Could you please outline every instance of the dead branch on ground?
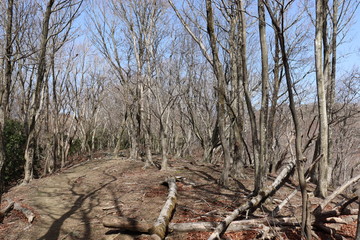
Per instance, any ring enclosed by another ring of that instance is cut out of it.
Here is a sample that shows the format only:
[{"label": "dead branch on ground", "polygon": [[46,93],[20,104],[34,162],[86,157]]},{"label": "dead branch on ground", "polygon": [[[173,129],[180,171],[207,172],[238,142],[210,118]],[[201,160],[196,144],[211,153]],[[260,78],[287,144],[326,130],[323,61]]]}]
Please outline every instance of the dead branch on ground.
[{"label": "dead branch on ground", "polygon": [[283,184],[285,180],[290,176],[294,169],[295,165],[295,161],[291,161],[286,165],[271,185],[264,188],[260,190],[258,195],[253,197],[248,201],[236,209],[222,221],[218,225],[211,235],[208,240],[221,239],[220,236],[226,230],[230,223],[234,221],[238,216],[247,210],[251,210],[253,211],[257,209],[260,205],[263,202],[270,196],[274,194]]}]

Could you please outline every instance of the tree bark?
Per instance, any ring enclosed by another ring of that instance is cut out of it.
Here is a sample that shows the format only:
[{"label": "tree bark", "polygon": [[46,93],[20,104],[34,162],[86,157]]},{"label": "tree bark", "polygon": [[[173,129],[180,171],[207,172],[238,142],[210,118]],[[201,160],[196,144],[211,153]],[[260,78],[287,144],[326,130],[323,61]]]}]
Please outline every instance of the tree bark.
[{"label": "tree bark", "polygon": [[25,207],[24,207],[17,203],[14,204],[14,209],[19,211],[23,213],[26,218],[28,219],[28,223],[32,223],[35,218],[35,214],[29,209]]},{"label": "tree bark", "polygon": [[228,186],[229,182],[229,177],[231,164],[232,160],[229,143],[228,139],[226,135],[225,125],[226,117],[226,84],[225,77],[221,63],[219,57],[216,36],[215,37],[214,18],[212,4],[212,0],[206,0],[206,10],[207,28],[207,32],[209,36],[213,59],[213,64],[212,66],[218,83],[217,88],[217,94],[218,100],[217,104],[218,110],[217,118],[218,118],[219,133],[223,151],[224,155],[224,168],[221,175],[220,182],[223,186]]},{"label": "tree bark", "polygon": [[177,192],[176,179],[174,178],[170,178],[165,182],[167,182],[169,189],[169,191],[167,199],[161,211],[159,216],[156,221],[152,227],[150,231],[151,234],[156,235],[162,239],[164,239],[168,226],[177,202]]},{"label": "tree bark", "polygon": [[326,79],[328,66],[328,62],[326,62],[327,56],[327,51],[324,51],[324,57],[322,54],[322,42],[324,37],[324,29],[323,29],[326,16],[326,7],[324,4],[324,0],[316,0],[316,29],[315,42],[315,58],[316,76],[317,90],[318,106],[320,125],[319,131],[320,143],[320,150],[319,154],[323,156],[318,165],[318,182],[316,190],[316,195],[323,198],[327,197],[328,181],[328,121],[326,105]]},{"label": "tree bark", "polygon": [[150,230],[152,226],[148,223],[146,222],[142,222],[135,219],[129,218],[120,217],[112,216],[108,216],[103,219],[103,225],[106,227],[111,228],[115,228],[121,231],[128,231],[142,233],[149,233]]},{"label": "tree bark", "polygon": [[267,140],[267,133],[266,128],[268,120],[268,104],[269,100],[268,85],[269,79],[268,52],[266,40],[266,31],[265,12],[263,0],[258,0],[259,29],[260,40],[261,54],[261,64],[262,68],[261,73],[261,83],[262,87],[261,94],[260,124],[260,132],[259,141],[260,145],[259,158],[259,174],[255,176],[257,185],[255,185],[255,189],[261,189],[267,172],[266,167],[267,162],[268,152],[266,140]]},{"label": "tree bark", "polygon": [[336,79],[337,57],[337,46],[338,24],[338,11],[339,1],[337,0],[333,0],[332,27],[332,31],[331,52],[332,56],[331,63],[331,68],[330,72],[329,83],[327,87],[327,112],[329,121],[328,132],[328,136],[329,140],[328,145],[328,154],[329,164],[331,168],[328,173],[329,181],[330,182],[332,178],[332,183],[334,183],[335,179],[333,172],[335,166],[335,162],[333,158],[333,152],[332,150],[334,146],[333,133],[333,127],[330,123],[334,117],[333,111],[335,100],[335,91]]},{"label": "tree bark", "polygon": [[[169,165],[168,164],[167,149],[168,147],[166,126],[163,125],[167,124],[162,121],[164,120],[160,120],[160,134],[161,152],[161,156],[162,160],[161,165],[161,170],[168,170]],[[163,118],[162,115],[161,118]]]},{"label": "tree bark", "polygon": [[355,238],[355,240],[360,240],[360,202],[359,204],[358,216],[357,223],[357,230]]},{"label": "tree bark", "polygon": [[[237,232],[247,230],[259,230],[267,226],[276,227],[299,227],[298,221],[295,217],[283,218],[266,218],[243,220],[235,221],[231,222],[226,230],[228,232]],[[149,223],[135,219],[120,217],[112,216],[108,216],[103,219],[103,224],[105,227],[112,228],[116,229],[120,231],[130,231],[136,233],[150,233],[152,227]],[[187,222],[183,223],[169,223],[168,228],[168,232],[206,232],[213,231],[216,226],[217,222]]]},{"label": "tree bark", "polygon": [[[231,222],[227,228],[225,232],[235,232],[247,230],[261,230],[258,228],[262,228],[269,225],[273,227],[278,226],[286,226],[299,227],[299,225],[296,218],[263,218],[259,219],[240,220]],[[187,223],[169,223],[169,232],[204,232],[213,231],[217,224],[216,222],[191,222]]]}]

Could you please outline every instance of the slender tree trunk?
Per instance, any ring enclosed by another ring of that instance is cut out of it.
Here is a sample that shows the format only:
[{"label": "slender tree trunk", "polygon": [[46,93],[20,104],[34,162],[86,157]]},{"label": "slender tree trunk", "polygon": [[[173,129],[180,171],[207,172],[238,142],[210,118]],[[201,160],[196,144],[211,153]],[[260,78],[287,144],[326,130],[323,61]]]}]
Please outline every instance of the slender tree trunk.
[{"label": "slender tree trunk", "polygon": [[144,124],[144,138],[145,144],[144,142],[145,147],[145,151],[146,159],[145,167],[152,165],[154,165],[153,160],[152,162],[151,145],[151,141],[150,137],[151,129],[151,117],[149,104],[147,102],[147,110],[145,119]]},{"label": "slender tree trunk", "polygon": [[286,52],[285,36],[283,26],[284,25],[280,25],[267,1],[265,1],[266,7],[270,15],[275,32],[278,36],[279,43],[283,62],[284,66],[287,89],[289,100],[289,106],[294,126],[295,134],[296,163],[299,181],[299,185],[301,190],[302,200],[302,222],[301,226],[302,230],[302,235],[307,239],[311,239],[311,222],[309,208],[309,202],[307,190],[306,191],[307,186],[304,174],[305,174],[304,167],[306,162],[306,158],[303,154],[302,149],[302,144],[301,140],[302,138],[298,115],[297,114],[296,107],[293,90],[293,81],[292,83],[290,68],[287,51]]},{"label": "slender tree trunk", "polygon": [[224,73],[220,61],[218,53],[217,42],[215,34],[214,22],[212,5],[211,0],[206,0],[207,29],[210,40],[210,44],[212,52],[213,58],[213,69],[218,82],[217,88],[218,106],[218,115],[217,115],[219,127],[219,133],[223,151],[224,155],[224,167],[223,171],[221,175],[220,183],[226,187],[229,183],[229,179],[230,169],[232,161],[228,139],[226,135],[225,129],[226,113],[226,104],[225,100],[226,92],[226,83]]},{"label": "slender tree trunk", "polygon": [[212,146],[211,141],[208,142],[203,144],[204,153],[203,154],[203,158],[204,162],[210,163],[211,161],[212,163],[213,153],[214,148],[213,145]]},{"label": "slender tree trunk", "polygon": [[[129,159],[134,160],[136,160],[138,157],[138,147],[139,149],[137,138],[136,131],[132,125],[132,123],[128,123],[127,125],[128,125],[130,141],[131,146],[130,147],[130,152]],[[131,119],[127,121],[132,121]],[[133,116],[129,116],[130,118]]]},{"label": "slender tree trunk", "polygon": [[163,124],[161,120],[160,125],[160,133],[161,151],[162,161],[161,166],[161,170],[167,170],[168,168],[167,148],[167,136],[165,128],[164,123]]},{"label": "slender tree trunk", "polygon": [[35,148],[35,140],[33,135],[35,134],[33,130],[32,132],[29,133],[27,137],[28,138],[26,144],[24,155],[25,162],[24,171],[25,175],[23,183],[25,184],[29,183],[32,178],[33,174],[33,163]]},{"label": "slender tree trunk", "polygon": [[261,188],[262,180],[263,176],[261,176],[261,172],[262,166],[260,165],[259,156],[260,146],[256,118],[253,106],[252,105],[249,89],[249,83],[247,65],[247,57],[246,42],[247,38],[246,31],[246,24],[245,11],[243,5],[243,0],[238,1],[240,12],[239,10],[240,18],[240,30],[239,28],[241,43],[240,41],[241,63],[241,71],[242,83],[245,97],[245,101],[248,112],[249,113],[250,127],[252,139],[252,149],[255,168],[255,184],[253,192],[255,196]]},{"label": "slender tree trunk", "polygon": [[[320,144],[320,154],[322,157],[318,165],[318,182],[317,186],[316,191],[317,196],[322,197],[327,197],[328,179],[328,121],[326,105],[326,84],[327,68],[328,62],[325,62],[325,70],[323,63],[322,46],[323,36],[324,32],[323,27],[326,16],[325,11],[324,0],[316,0],[316,24],[315,47],[315,56],[316,76],[317,90],[318,106],[320,126],[319,130]],[[324,58],[327,59],[326,52]]]},{"label": "slender tree trunk", "polygon": [[5,123],[9,116],[10,111],[9,104],[9,100],[10,90],[12,78],[12,38],[13,16],[13,10],[14,0],[8,0],[7,3],[6,21],[5,38],[6,39],[5,46],[4,71],[4,76],[1,76],[0,83],[0,204],[3,191],[3,168],[6,160],[5,157],[4,133],[4,127]]},{"label": "slender tree trunk", "polygon": [[241,93],[240,84],[241,78],[239,77],[238,70],[239,70],[238,63],[241,62],[240,55],[240,48],[237,34],[239,21],[240,17],[239,11],[235,2],[231,6],[232,11],[230,17],[230,25],[229,42],[230,50],[229,48],[230,62],[231,94],[231,101],[230,105],[231,109],[229,112],[231,125],[230,132],[230,143],[232,156],[234,163],[232,167],[232,171],[234,176],[241,177],[243,176],[243,163],[241,160],[242,156],[243,144],[242,140],[243,128],[243,114],[240,113],[241,107]]},{"label": "slender tree trunk", "polygon": [[41,41],[40,46],[39,58],[37,76],[37,80],[31,103],[32,105],[30,111],[30,122],[27,136],[27,140],[24,157],[26,162],[24,170],[25,174],[23,183],[25,184],[29,183],[32,178],[33,174],[33,160],[35,148],[36,126],[37,120],[39,113],[41,105],[42,97],[42,93],[44,84],[46,68],[46,51],[48,40],[49,29],[50,17],[52,13],[52,7],[55,1],[56,0],[49,0],[47,4],[46,10],[44,16],[42,27]]},{"label": "slender tree trunk", "polygon": [[267,153],[268,153],[266,139],[267,141],[267,133],[266,129],[268,118],[268,87],[269,77],[268,73],[269,69],[268,62],[268,53],[266,39],[266,32],[265,11],[264,7],[263,0],[258,0],[259,27],[260,40],[261,50],[261,55],[262,71],[261,75],[262,79],[262,93],[260,115],[260,139],[259,168],[259,176],[256,176],[256,182],[259,182],[255,185],[255,189],[261,189],[263,186],[264,179],[266,175]]},{"label": "slender tree trunk", "polygon": [[4,143],[4,137],[3,133],[5,121],[3,105],[0,105],[0,203],[3,192],[3,168],[5,164],[5,151],[3,141]]},{"label": "slender tree trunk", "polygon": [[[336,77],[337,55],[337,46],[338,24],[338,12],[339,0],[333,0],[332,29],[332,36],[331,51],[332,55],[331,66],[330,80],[329,84],[327,88],[327,110],[329,122],[333,120],[333,110],[335,99],[335,83]],[[329,123],[328,132],[329,144],[328,149],[328,153],[329,165],[334,168],[334,161],[332,152],[333,146],[333,139],[332,135],[333,135],[332,127]],[[328,177],[334,182],[335,178],[333,178],[331,170],[329,168]]]},{"label": "slender tree trunk", "polygon": [[308,194],[306,190],[307,186],[304,175],[305,173],[304,169],[306,161],[306,157],[302,153],[301,135],[299,122],[296,110],[294,98],[292,90],[292,84],[290,71],[290,67],[288,63],[285,47],[285,42],[282,35],[280,38],[284,65],[285,67],[285,73],[287,81],[287,86],[290,104],[290,108],[294,125],[295,131],[295,142],[297,165],[297,169],[302,197],[302,232],[306,239],[311,239],[311,223],[310,219]]},{"label": "slender tree trunk", "polygon": [[12,0],[8,0],[6,19],[7,19],[5,32],[6,36],[5,35],[6,40],[5,47],[5,62],[4,67],[5,77],[5,81],[3,84],[1,91],[2,99],[1,98],[3,109],[4,107],[4,116],[5,120],[9,118],[10,110],[9,100],[10,98],[10,92],[12,81],[12,57],[13,53],[12,46],[12,39],[13,17],[13,11],[14,1]]},{"label": "slender tree trunk", "polygon": [[273,90],[271,98],[271,106],[269,111],[268,122],[267,131],[268,129],[267,139],[269,159],[271,159],[270,164],[269,171],[274,172],[276,169],[275,165],[276,166],[278,159],[275,159],[274,152],[274,147],[275,124],[275,116],[278,104],[277,105],[279,91],[280,87],[280,83],[282,78],[282,73],[280,70],[281,66],[280,65],[280,51],[278,37],[279,36],[275,35],[275,44],[274,59],[273,82],[272,87],[273,85]]}]

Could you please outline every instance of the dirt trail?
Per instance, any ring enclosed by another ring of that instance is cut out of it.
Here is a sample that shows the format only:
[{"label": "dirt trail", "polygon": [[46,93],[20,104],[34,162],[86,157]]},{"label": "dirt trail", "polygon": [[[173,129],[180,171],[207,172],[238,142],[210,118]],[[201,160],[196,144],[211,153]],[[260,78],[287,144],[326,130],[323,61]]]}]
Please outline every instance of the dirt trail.
[{"label": "dirt trail", "polygon": [[[148,177],[153,170],[142,170],[143,163],[118,159],[108,159],[104,158],[88,161],[54,176],[32,181],[28,186],[19,186],[12,189],[4,198],[14,199],[25,206],[29,206],[36,214],[36,218],[33,224],[29,224],[24,221],[16,221],[16,219],[6,219],[5,223],[0,232],[0,239],[37,239],[41,240],[70,239],[102,239],[108,230],[103,227],[101,221],[102,217],[107,214],[114,214],[135,217],[142,217],[149,221],[154,221],[162,205],[162,198],[145,199],[146,185],[150,182],[160,183],[162,173],[157,176]],[[144,188],[139,190],[143,183]],[[137,189],[131,189],[136,185]]]},{"label": "dirt trail", "polygon": [[[169,176],[182,176],[186,181],[178,182],[178,203],[171,222],[219,221],[231,211],[245,201],[253,186],[253,168],[244,169],[247,179],[231,179],[231,187],[223,188],[217,182],[221,173],[221,167],[204,164],[197,165],[193,159],[170,160],[171,167],[169,171],[160,171],[154,167],[143,169],[144,163],[139,161],[130,161],[123,158],[116,158],[109,156],[87,161],[56,174],[41,179],[33,180],[30,184],[13,188],[3,196],[31,209],[36,215],[35,221],[31,224],[18,212],[13,210],[0,227],[0,240],[72,240],[129,239],[127,233],[114,233],[103,227],[102,222],[103,217],[111,215],[131,217],[151,223],[155,221],[166,199],[168,191],[166,187],[160,184]],[[279,199],[283,199],[291,193],[295,187],[296,183],[289,181],[285,186],[256,211],[252,217],[266,217],[269,212],[277,206]],[[301,197],[299,192],[280,212],[280,216],[297,216],[300,220],[301,204]],[[166,240],[194,240],[207,239],[210,233],[169,233]],[[254,239],[258,231],[244,231],[237,233],[225,234],[232,239]],[[290,229],[282,233],[283,239],[299,239],[299,231]],[[346,229],[348,236],[353,236],[355,232],[355,222]],[[311,201],[313,208],[319,203],[319,199],[313,197]],[[266,184],[273,182],[274,176],[270,176]],[[134,239],[145,239],[140,236]],[[326,235],[323,239],[328,239]]]}]

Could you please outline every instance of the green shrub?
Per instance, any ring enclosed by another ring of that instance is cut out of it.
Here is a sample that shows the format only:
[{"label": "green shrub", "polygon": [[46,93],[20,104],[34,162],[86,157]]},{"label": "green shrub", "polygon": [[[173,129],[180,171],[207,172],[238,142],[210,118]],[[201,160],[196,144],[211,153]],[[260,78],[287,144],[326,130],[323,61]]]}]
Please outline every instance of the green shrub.
[{"label": "green shrub", "polygon": [[77,138],[78,139],[76,139],[72,141],[71,141],[70,145],[69,154],[71,156],[77,154],[81,152],[81,140]]},{"label": "green shrub", "polygon": [[4,179],[4,185],[8,186],[22,178],[23,174],[25,161],[24,158],[24,154],[26,141],[26,137],[24,131],[22,123],[16,120],[7,120],[4,126],[4,136],[5,156],[6,160],[3,172]]}]

